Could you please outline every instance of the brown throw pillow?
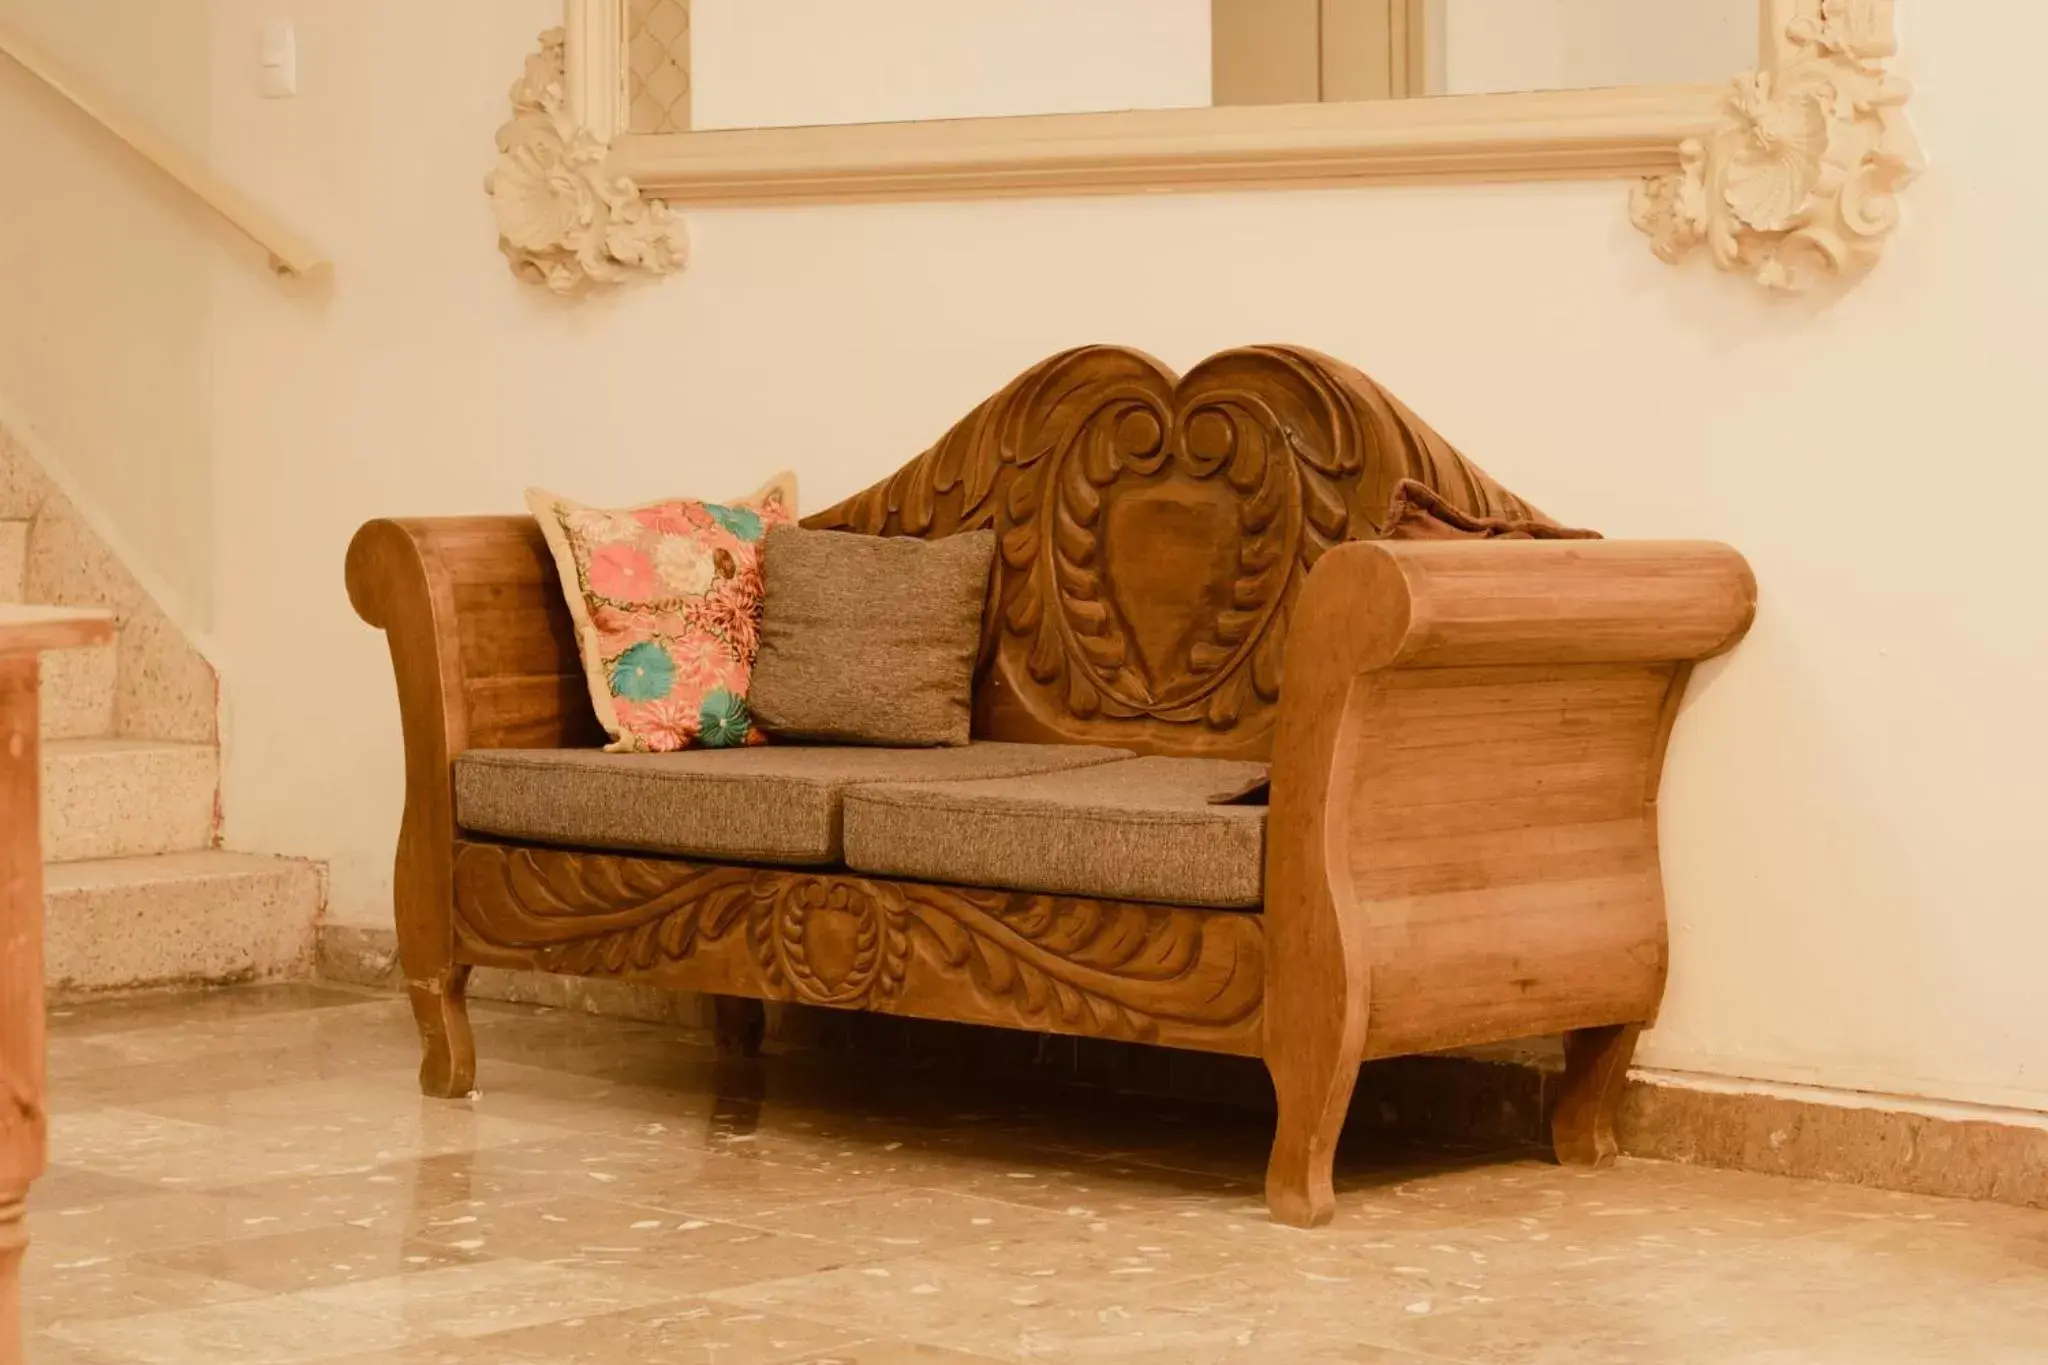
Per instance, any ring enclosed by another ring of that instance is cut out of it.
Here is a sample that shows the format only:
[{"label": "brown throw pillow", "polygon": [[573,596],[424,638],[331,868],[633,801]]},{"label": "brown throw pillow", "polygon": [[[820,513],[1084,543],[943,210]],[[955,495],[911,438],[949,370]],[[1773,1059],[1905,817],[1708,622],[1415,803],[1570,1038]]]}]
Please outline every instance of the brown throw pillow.
[{"label": "brown throw pillow", "polygon": [[763,547],[764,599],[759,648],[748,699],[755,722],[774,738],[903,747],[956,746],[969,742],[973,680],[995,543],[993,531],[972,532],[929,541],[783,527],[769,531]]}]

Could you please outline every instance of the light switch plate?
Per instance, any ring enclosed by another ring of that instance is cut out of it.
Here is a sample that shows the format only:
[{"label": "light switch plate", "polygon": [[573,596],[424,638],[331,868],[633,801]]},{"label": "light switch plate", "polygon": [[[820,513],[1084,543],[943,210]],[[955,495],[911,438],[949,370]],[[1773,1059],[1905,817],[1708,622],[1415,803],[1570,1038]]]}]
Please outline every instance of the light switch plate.
[{"label": "light switch plate", "polygon": [[268,98],[285,98],[297,94],[296,43],[294,26],[288,21],[273,21],[263,24],[260,36],[258,82],[260,94]]}]

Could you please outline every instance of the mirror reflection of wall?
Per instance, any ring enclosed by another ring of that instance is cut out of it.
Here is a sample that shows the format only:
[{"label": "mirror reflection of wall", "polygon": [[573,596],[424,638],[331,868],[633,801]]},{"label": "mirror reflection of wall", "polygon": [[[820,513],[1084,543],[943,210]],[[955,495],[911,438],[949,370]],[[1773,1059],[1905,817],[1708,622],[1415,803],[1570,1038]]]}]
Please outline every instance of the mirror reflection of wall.
[{"label": "mirror reflection of wall", "polygon": [[1425,0],[1211,0],[1212,104],[1220,105],[1331,103],[1408,97],[1423,93],[1427,70]]},{"label": "mirror reflection of wall", "polygon": [[1226,105],[1326,103],[1507,91],[1723,81],[1755,66],[1758,49],[1758,0],[631,0],[629,25],[635,131],[801,126]]},{"label": "mirror reflection of wall", "polygon": [[839,124],[1205,106],[1210,103],[1209,0],[692,0],[690,44],[694,91],[690,126],[699,129]]},{"label": "mirror reflection of wall", "polygon": [[1760,7],[1756,0],[1424,0],[1427,93],[1468,94],[1509,91],[1724,82],[1756,67],[1761,49]]},{"label": "mirror reflection of wall", "polygon": [[1218,105],[1332,102],[1520,91],[1723,81],[1754,67],[1760,50],[1758,0],[1212,0],[1213,102]]}]

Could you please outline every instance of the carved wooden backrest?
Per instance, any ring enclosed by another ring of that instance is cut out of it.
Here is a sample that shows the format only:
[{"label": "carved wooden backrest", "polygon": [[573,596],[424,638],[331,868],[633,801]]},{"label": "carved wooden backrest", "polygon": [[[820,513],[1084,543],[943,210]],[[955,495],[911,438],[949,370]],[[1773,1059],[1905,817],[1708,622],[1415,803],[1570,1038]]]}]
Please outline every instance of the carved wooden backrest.
[{"label": "carved wooden backrest", "polygon": [[1477,469],[1392,396],[1348,365],[1288,346],[1247,348],[1215,355],[1181,379],[1149,355],[1117,347],[1091,347],[1060,354],[1033,368],[975,410],[930,450],[875,487],[804,521],[810,527],[929,538],[989,527],[1000,543],[977,680],[975,735],[993,739],[1109,743],[1148,753],[1266,758],[1271,748],[1287,623],[1306,574],[1333,544],[1385,535],[1396,493],[1406,480],[1426,485],[1443,505],[1471,516],[1552,523]]}]

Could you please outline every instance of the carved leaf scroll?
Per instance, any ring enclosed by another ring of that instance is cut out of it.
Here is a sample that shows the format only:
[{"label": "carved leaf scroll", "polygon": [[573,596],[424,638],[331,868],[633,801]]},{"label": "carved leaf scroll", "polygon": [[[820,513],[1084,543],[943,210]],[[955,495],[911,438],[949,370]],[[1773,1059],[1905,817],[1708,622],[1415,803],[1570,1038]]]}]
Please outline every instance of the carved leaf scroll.
[{"label": "carved leaf scroll", "polygon": [[680,270],[687,256],[682,224],[664,203],[643,198],[631,180],[604,174],[608,147],[570,117],[565,89],[565,38],[560,28],[542,34],[540,50],[527,58],[522,76],[510,89],[514,115],[497,133],[499,160],[484,182],[499,226],[501,248],[518,277],[562,295],[577,295],[641,275],[658,276]]},{"label": "carved leaf scroll", "polygon": [[1306,350],[1267,346],[1222,353],[1179,380],[1155,359],[1122,348],[1094,347],[1058,355],[1021,376],[893,477],[805,524],[874,534],[932,536],[989,528],[999,536],[998,581],[985,629],[978,732],[996,738],[1112,742],[1144,751],[1262,757],[1270,745],[1289,613],[1306,575],[1332,545],[1387,534],[1397,489],[1414,482],[1463,514],[1550,523],[1477,469],[1405,407],[1356,370]]},{"label": "carved leaf scroll", "polygon": [[1632,194],[1631,216],[1661,259],[1676,263],[1704,244],[1720,269],[1749,275],[1768,288],[1799,293],[1826,279],[1857,275],[1874,264],[1900,220],[1897,195],[1920,171],[1919,145],[1903,113],[1911,88],[1887,69],[1896,52],[1893,0],[1798,0],[1774,69],[1738,79],[1724,104],[1722,121],[1710,135],[1681,147],[1682,170],[1641,183]]},{"label": "carved leaf scroll", "polygon": [[954,1015],[1049,1030],[1142,1040],[1237,1039],[1252,1047],[1263,990],[1263,927],[1255,915],[894,882],[846,873],[721,865],[465,842],[458,845],[455,876],[458,937],[476,960],[517,962],[560,974],[618,976],[694,967],[703,973],[678,984],[731,988],[818,1005],[878,1010],[909,993],[958,1006]]}]

